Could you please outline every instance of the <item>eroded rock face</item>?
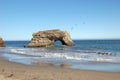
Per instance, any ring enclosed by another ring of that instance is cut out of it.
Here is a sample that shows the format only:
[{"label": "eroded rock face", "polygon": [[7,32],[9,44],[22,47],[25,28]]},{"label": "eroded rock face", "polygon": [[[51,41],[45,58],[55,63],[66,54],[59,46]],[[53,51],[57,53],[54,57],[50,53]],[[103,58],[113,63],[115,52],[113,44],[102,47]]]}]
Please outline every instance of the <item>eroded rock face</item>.
[{"label": "eroded rock face", "polygon": [[5,47],[5,44],[2,38],[0,36],[0,47]]},{"label": "eroded rock face", "polygon": [[49,46],[54,45],[54,42],[58,40],[61,41],[62,45],[71,46],[75,45],[74,44],[74,43],[71,38],[68,32],[67,31],[53,30],[47,30],[45,31],[40,31],[36,33],[33,34],[33,37],[30,43],[26,46],[24,47],[45,47]]}]

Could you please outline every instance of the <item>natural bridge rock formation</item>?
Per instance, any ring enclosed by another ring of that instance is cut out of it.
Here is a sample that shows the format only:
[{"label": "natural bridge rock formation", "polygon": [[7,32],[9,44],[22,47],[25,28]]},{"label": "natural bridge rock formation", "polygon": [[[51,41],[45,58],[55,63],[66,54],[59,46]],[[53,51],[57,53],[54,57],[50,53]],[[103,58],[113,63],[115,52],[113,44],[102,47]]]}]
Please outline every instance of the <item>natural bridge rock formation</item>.
[{"label": "natural bridge rock formation", "polygon": [[45,31],[40,31],[36,33],[33,34],[33,37],[30,43],[26,46],[24,47],[45,47],[49,46],[54,45],[54,42],[57,41],[61,41],[62,45],[71,46],[75,45],[74,44],[74,43],[71,38],[68,32],[67,31],[53,30],[47,30]]},{"label": "natural bridge rock formation", "polygon": [[5,44],[2,38],[0,36],[0,47],[5,47]]}]

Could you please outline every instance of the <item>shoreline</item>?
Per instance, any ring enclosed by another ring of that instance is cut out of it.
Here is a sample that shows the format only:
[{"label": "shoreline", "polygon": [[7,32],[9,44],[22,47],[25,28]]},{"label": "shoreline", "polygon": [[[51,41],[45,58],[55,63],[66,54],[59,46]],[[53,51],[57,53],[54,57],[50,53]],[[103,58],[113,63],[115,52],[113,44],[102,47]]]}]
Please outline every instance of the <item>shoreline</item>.
[{"label": "shoreline", "polygon": [[[93,61],[89,64],[76,64],[78,65],[67,63],[63,63],[59,64],[59,62],[57,63],[50,62],[48,61],[49,62],[45,61],[40,61],[42,62],[39,61],[30,59],[27,55],[21,54],[17,54],[9,53],[11,54],[6,53],[8,54],[3,55],[5,56],[1,55],[1,57],[2,57],[6,60],[11,60],[9,61],[14,62],[20,64],[28,65],[32,65],[36,63],[37,64],[41,63],[46,63],[51,64],[57,67],[61,67],[59,66],[63,67],[67,67],[68,69],[68,67],[75,70],[86,70],[91,71],[106,72],[120,72],[120,67],[119,69],[120,64],[114,63],[113,64],[108,62],[100,62],[98,63],[94,61],[93,63]],[[17,58],[21,57],[25,57],[23,59],[19,59],[19,60],[13,58],[15,58],[19,57]],[[45,64],[41,64],[43,65]],[[104,66],[105,65],[107,66]]]},{"label": "shoreline", "polygon": [[119,80],[120,78],[120,73],[118,72],[103,72],[93,71],[81,70],[77,70],[68,68],[69,65],[66,66],[68,67],[57,67],[51,64],[47,63],[40,62],[40,63],[36,65],[37,64],[30,66],[32,65],[26,65],[18,63],[8,61],[1,57],[0,58],[0,80]]}]

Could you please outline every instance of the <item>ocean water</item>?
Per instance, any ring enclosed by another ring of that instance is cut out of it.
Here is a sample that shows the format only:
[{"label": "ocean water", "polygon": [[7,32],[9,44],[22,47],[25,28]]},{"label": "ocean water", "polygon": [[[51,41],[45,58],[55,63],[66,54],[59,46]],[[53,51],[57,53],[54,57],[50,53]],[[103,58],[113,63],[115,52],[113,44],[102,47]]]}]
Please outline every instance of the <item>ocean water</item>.
[{"label": "ocean water", "polygon": [[32,62],[46,62],[56,64],[54,65],[58,66],[62,64],[70,64],[72,69],[90,70],[100,71],[113,72],[120,72],[120,40],[74,40],[75,44],[76,45],[71,47],[69,46],[62,46],[61,42],[57,41],[56,43],[55,41],[55,46],[48,47],[42,48],[44,47],[38,48],[24,48],[24,45],[26,45],[30,42],[28,41],[6,41],[6,47],[4,48],[0,48],[0,56],[1,56],[10,61],[11,61],[28,65],[32,65]]}]

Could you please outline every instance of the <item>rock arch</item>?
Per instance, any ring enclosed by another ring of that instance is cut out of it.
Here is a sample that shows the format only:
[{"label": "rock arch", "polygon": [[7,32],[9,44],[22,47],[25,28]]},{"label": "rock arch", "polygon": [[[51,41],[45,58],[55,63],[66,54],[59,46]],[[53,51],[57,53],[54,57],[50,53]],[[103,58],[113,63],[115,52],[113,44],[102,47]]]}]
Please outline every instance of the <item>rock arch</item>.
[{"label": "rock arch", "polygon": [[74,44],[74,43],[71,38],[68,32],[67,31],[53,30],[47,30],[45,31],[40,31],[36,33],[33,34],[33,37],[31,41],[26,47],[45,47],[49,46],[54,45],[55,41],[59,40],[60,42],[61,40],[62,45],[71,46],[75,45]]}]

